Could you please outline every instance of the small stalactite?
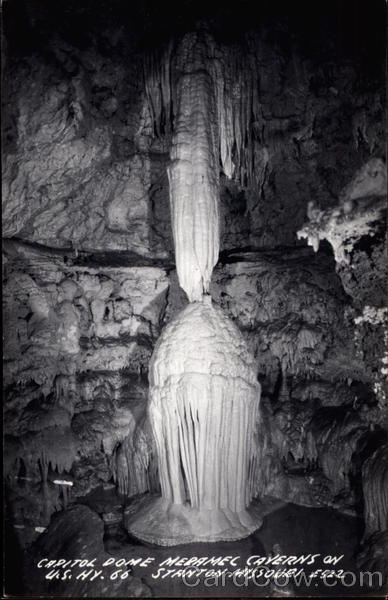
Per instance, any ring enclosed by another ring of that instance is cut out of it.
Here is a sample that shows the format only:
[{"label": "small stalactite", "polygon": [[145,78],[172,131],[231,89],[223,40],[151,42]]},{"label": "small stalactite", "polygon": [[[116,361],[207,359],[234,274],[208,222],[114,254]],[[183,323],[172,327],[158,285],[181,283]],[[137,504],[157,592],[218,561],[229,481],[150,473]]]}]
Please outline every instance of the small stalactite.
[{"label": "small stalactite", "polygon": [[[44,430],[37,435],[26,438],[19,450],[19,459],[23,459],[27,476],[23,478],[30,481],[35,477],[40,477],[43,503],[42,508],[42,516],[44,524],[48,522],[53,511],[58,509],[61,503],[65,509],[69,499],[69,488],[72,484],[68,475],[77,454],[75,442],[70,429],[63,431],[56,427],[52,427]],[[54,482],[58,481],[59,488],[56,500],[50,484],[52,472],[59,473]],[[62,496],[62,502],[58,501]]]},{"label": "small stalactite", "polygon": [[68,487],[66,486],[62,486],[62,492],[63,508],[66,509],[68,505],[70,497],[70,491]]},{"label": "small stalactite", "polygon": [[43,451],[39,461],[39,466],[41,474],[42,487],[43,503],[43,516],[44,522],[47,522],[49,518],[49,506],[48,483],[48,470],[49,466],[46,457]]},{"label": "small stalactite", "polygon": [[147,437],[140,426],[137,432],[129,435],[115,448],[112,465],[113,478],[119,492],[125,496],[130,497],[148,492],[155,492],[159,491],[159,483],[156,457]]}]

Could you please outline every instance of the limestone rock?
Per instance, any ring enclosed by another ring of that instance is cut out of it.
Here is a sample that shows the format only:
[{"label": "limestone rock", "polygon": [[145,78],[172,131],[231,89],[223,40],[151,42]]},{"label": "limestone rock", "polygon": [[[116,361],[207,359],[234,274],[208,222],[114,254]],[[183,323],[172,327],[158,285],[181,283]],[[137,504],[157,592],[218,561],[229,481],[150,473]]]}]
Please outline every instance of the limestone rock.
[{"label": "limestone rock", "polygon": [[104,581],[100,576],[93,579],[78,579],[74,575],[83,572],[82,568],[74,571],[71,579],[63,580],[59,579],[45,580],[40,569],[36,569],[36,563],[41,559],[50,557],[50,560],[65,559],[72,561],[79,559],[89,560],[96,558],[96,571],[111,556],[105,552],[103,543],[104,527],[102,519],[94,512],[85,506],[74,505],[66,511],[55,515],[46,531],[38,540],[32,550],[31,558],[24,566],[24,575],[26,582],[26,589],[31,593],[45,595],[91,597],[118,596],[139,597],[151,597],[150,589],[140,579],[129,575],[124,581],[119,578],[110,579],[115,569],[112,565],[104,568]]},{"label": "limestone rock", "polygon": [[[36,526],[46,526],[52,512],[64,507],[69,497],[83,496],[94,488],[112,479],[116,472],[112,465],[124,440],[129,439],[131,449],[129,471],[138,475],[125,489],[134,493],[157,489],[156,474],[152,470],[152,443],[143,434],[147,392],[143,378],[163,316],[168,288],[168,280],[163,270],[155,267],[132,267],[97,269],[76,266],[71,258],[64,260],[64,254],[15,243],[6,247],[4,302],[8,325],[5,340],[6,363],[5,368],[6,397],[5,410],[9,440],[7,447],[7,484],[17,505],[22,507],[18,524],[32,529]],[[52,483],[55,478],[71,477],[72,486],[66,487]],[[129,475],[120,471],[120,489]],[[130,436],[136,431],[135,444]],[[31,536],[24,535],[27,542],[31,542]]]},{"label": "limestone rock", "polygon": [[365,539],[374,533],[388,530],[388,496],[387,492],[388,462],[388,451],[386,446],[382,446],[375,451],[365,462],[362,469],[362,481],[364,497],[364,510],[365,528],[364,537]]}]

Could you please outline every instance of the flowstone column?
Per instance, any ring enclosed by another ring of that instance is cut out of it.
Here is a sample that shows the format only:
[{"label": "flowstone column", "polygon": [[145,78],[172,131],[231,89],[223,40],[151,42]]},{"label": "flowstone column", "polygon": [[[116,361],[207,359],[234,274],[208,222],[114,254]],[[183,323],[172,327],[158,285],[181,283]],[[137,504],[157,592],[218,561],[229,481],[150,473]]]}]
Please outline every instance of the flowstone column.
[{"label": "flowstone column", "polygon": [[220,308],[212,304],[209,288],[212,271],[218,259],[219,245],[219,133],[217,121],[216,84],[212,79],[211,53],[204,37],[194,34],[185,37],[179,50],[179,77],[176,83],[176,116],[169,169],[170,199],[178,278],[191,303],[166,326],[155,348],[150,364],[149,414],[157,449],[162,497],[148,499],[136,514],[127,521],[127,529],[138,538],[162,545],[239,539],[247,536],[261,525],[261,518],[250,504],[253,495],[256,460],[254,433],[257,421],[260,392],[253,365],[253,360],[239,330]]}]

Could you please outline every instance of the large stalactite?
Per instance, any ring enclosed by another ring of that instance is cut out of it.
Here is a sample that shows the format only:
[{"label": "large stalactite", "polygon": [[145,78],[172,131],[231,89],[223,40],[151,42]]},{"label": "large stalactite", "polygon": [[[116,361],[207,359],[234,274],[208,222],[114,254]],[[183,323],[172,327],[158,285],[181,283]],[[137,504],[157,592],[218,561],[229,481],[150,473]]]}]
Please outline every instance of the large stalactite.
[{"label": "large stalactite", "polygon": [[207,53],[206,41],[186,35],[179,51],[181,71],[176,82],[177,111],[171,150],[171,162],[168,172],[170,188],[170,199],[177,271],[180,284],[187,294],[190,301],[200,300],[204,292],[208,293],[212,270],[218,260],[219,246],[219,221],[218,208],[219,170],[218,133],[215,91],[211,74],[205,69]]},{"label": "large stalactite", "polygon": [[[195,132],[196,143],[191,146],[190,153],[197,145],[204,153],[213,152],[208,158],[210,166],[214,161],[216,167],[210,178],[218,182],[219,164],[227,178],[232,179],[244,187],[251,185],[262,185],[262,177],[268,163],[268,155],[263,146],[263,116],[259,99],[258,40],[248,35],[244,54],[238,46],[219,44],[204,28],[198,27],[197,31],[186,34],[175,49],[171,41],[162,52],[150,52],[144,59],[144,75],[146,104],[153,122],[156,136],[173,133],[171,158],[175,161],[183,151],[187,137]],[[204,107],[207,111],[206,126],[204,130],[201,116]],[[208,145],[205,151],[204,139]],[[191,119],[186,118],[190,111]],[[193,125],[199,127],[195,131]]]}]

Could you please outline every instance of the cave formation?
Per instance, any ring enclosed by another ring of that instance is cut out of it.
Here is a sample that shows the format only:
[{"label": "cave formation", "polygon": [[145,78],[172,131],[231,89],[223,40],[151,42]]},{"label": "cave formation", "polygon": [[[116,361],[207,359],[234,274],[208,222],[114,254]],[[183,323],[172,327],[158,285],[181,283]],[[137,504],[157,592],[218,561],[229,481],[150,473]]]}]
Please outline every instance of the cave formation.
[{"label": "cave formation", "polygon": [[209,290],[212,271],[219,257],[219,165],[220,131],[216,110],[217,86],[211,74],[217,72],[210,57],[215,45],[200,31],[191,35],[186,35],[177,51],[178,77],[173,87],[177,106],[168,173],[177,277],[190,302],[167,326],[156,346],[149,367],[150,396],[149,413],[157,450],[161,498],[147,504],[128,524],[129,531],[141,539],[164,545],[201,541],[228,541],[248,536],[260,526],[261,518],[246,511],[253,497],[255,470],[254,430],[257,422],[260,393],[252,358],[241,333],[219,308],[213,306]]},{"label": "cave formation", "polygon": [[162,589],[144,571],[136,570],[123,582],[45,582],[35,568],[37,557],[70,553],[72,558],[129,554],[145,542],[165,546],[186,543],[186,556],[217,552],[197,549],[195,542],[235,544],[235,553],[270,554],[280,545],[282,554],[301,554],[309,542],[317,552],[335,553],[330,544],[338,534],[350,570],[379,570],[388,578],[383,558],[387,545],[387,423],[386,180],[384,133],[384,1],[368,8],[361,0],[326,3],[319,15],[304,0],[292,8],[282,1],[245,2],[238,14],[217,1],[214,6],[188,1],[179,13],[168,4],[96,0],[98,6],[70,1],[54,8],[47,0],[8,0],[4,4],[3,45],[3,262],[5,485],[7,539],[6,572],[9,591],[97,596],[158,594]]}]

